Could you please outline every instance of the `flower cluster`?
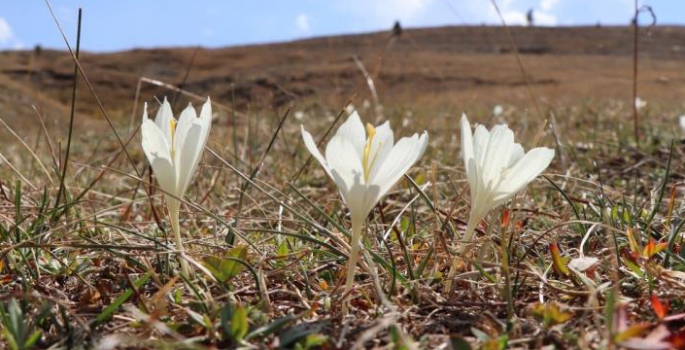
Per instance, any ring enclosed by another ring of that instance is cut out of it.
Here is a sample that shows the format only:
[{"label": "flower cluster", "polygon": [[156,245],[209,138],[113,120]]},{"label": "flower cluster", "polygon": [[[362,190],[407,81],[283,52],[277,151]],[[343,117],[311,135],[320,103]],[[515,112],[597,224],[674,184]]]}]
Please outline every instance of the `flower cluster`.
[{"label": "flower cluster", "polygon": [[[305,146],[337,186],[343,200],[349,209],[352,232],[344,295],[349,295],[354,279],[354,273],[361,247],[362,230],[365,219],[373,208],[423,155],[428,145],[428,132],[402,138],[396,142],[389,121],[377,126],[363,123],[354,110],[329,141],[323,154],[319,150],[311,134],[301,127],[302,138]],[[493,209],[503,204],[523,189],[546,169],[554,158],[554,150],[543,147],[535,148],[526,153],[520,144],[514,142],[514,133],[505,125],[497,125],[489,131],[480,124],[473,133],[468,118],[464,114],[461,119],[462,156],[470,191],[471,211],[463,238],[468,244],[478,223]],[[164,192],[177,247],[183,253],[183,247],[178,220],[181,201],[197,168],[211,128],[211,103],[208,98],[198,117],[190,104],[182,113],[177,121],[173,116],[169,103],[165,100],[161,106],[154,121],[150,120],[145,110],[141,129],[143,150],[153,170],[160,188]],[[180,258],[184,274],[189,273],[185,260]],[[347,311],[347,302],[343,302],[343,313]]]}]

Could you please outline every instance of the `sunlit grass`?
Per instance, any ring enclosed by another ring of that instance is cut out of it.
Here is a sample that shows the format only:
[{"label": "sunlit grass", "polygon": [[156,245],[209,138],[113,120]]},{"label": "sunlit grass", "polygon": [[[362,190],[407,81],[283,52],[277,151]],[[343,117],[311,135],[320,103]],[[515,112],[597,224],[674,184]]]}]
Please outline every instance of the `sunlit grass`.
[{"label": "sunlit grass", "polygon": [[[324,135],[342,106],[330,107],[331,119],[319,118],[320,111],[305,110],[301,120],[254,111],[234,124],[220,115],[196,176],[184,198],[181,225],[187,255],[211,273],[181,277],[161,192],[151,180],[138,137],[120,129],[134,164],[127,162],[114,136],[73,140],[71,160],[65,181],[66,202],[54,206],[59,185],[60,141],[42,134],[24,145],[8,137],[3,144],[2,187],[0,198],[2,320],[4,341],[27,345],[72,347],[85,342],[96,345],[108,341],[138,346],[161,347],[177,342],[193,347],[283,346],[287,348],[349,347],[361,339],[393,348],[431,348],[462,338],[476,347],[495,343],[535,347],[542,344],[606,346],[645,336],[665,315],[655,315],[651,295],[670,305],[668,316],[685,311],[681,301],[685,284],[685,260],[681,252],[682,198],[682,149],[678,141],[671,147],[675,124],[650,124],[640,148],[632,143],[631,130],[620,126],[618,117],[626,110],[609,105],[596,108],[570,106],[556,111],[561,152],[546,173],[476,228],[470,262],[465,260],[453,278],[454,290],[450,295],[442,289],[453,259],[462,247],[470,201],[456,133],[457,113],[450,119],[426,119],[420,107],[386,107],[386,118],[404,134],[426,128],[432,137],[425,156],[371,213],[363,234],[364,253],[351,295],[350,318],[341,318],[342,293],[349,248],[349,216],[332,182],[310,158],[300,139],[299,124],[305,122],[315,135]],[[512,107],[501,116],[529,147],[540,121]],[[618,328],[609,320],[624,318],[626,309],[631,315],[626,324],[646,323],[642,330]],[[546,128],[538,144],[555,147],[553,135]],[[499,120],[482,113],[471,118],[488,126]],[[588,258],[597,258],[597,264],[577,271]],[[379,279],[375,283],[366,269],[375,269]],[[548,248],[553,245],[560,252],[557,260]],[[676,334],[678,321],[670,321],[669,328]],[[276,134],[278,120],[285,117],[283,128]]]}]

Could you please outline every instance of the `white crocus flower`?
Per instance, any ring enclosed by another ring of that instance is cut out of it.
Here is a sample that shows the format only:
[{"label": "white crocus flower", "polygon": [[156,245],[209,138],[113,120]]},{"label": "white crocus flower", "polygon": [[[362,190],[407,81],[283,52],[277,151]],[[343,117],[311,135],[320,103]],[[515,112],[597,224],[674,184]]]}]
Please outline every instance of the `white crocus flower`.
[{"label": "white crocus flower", "polygon": [[495,117],[499,117],[504,111],[504,109],[502,105],[495,105],[493,109],[493,114]]},{"label": "white crocus flower", "polygon": [[490,131],[480,124],[473,135],[466,115],[462,115],[461,124],[462,152],[465,168],[470,189],[471,203],[471,211],[464,238],[468,242],[471,238],[477,225],[487,214],[491,210],[503,204],[517,193],[523,189],[546,169],[554,158],[554,150],[543,147],[535,148],[526,153],[521,145],[514,142],[514,134],[505,124],[497,125]]},{"label": "white crocus flower", "polygon": [[647,106],[648,102],[644,100],[639,97],[636,97],[634,102],[635,106],[635,108],[639,110]]},{"label": "white crocus flower", "polygon": [[[324,156],[318,149],[310,133],[301,127],[302,136],[306,147],[322,166],[328,175],[338,186],[340,193],[350,212],[352,228],[351,252],[347,270],[347,280],[343,295],[347,294],[351,288],[360,247],[360,241],[363,223],[371,210],[391,188],[412,166],[424,154],[428,141],[427,131],[420,136],[416,134],[401,139],[395,144],[393,133],[388,122],[376,127],[369,124],[364,127],[357,112],[353,111],[346,122],[342,124],[327,145]],[[343,304],[343,313],[347,311],[346,300]]]},{"label": "white crocus flower", "polygon": [[680,116],[679,117],[679,125],[684,138],[685,138],[685,114]]},{"label": "white crocus flower", "polygon": [[[166,99],[160,107],[154,121],[148,118],[146,103],[141,127],[142,141],[142,147],[156,177],[160,187],[164,192],[177,247],[181,252],[183,248],[179,225],[179,212],[182,199],[196,170],[209,135],[212,115],[210,98],[208,98],[201,110],[199,119],[194,109],[190,104],[183,110],[178,120],[174,118],[170,105]],[[188,273],[188,265],[182,257],[180,261],[184,275]]]}]

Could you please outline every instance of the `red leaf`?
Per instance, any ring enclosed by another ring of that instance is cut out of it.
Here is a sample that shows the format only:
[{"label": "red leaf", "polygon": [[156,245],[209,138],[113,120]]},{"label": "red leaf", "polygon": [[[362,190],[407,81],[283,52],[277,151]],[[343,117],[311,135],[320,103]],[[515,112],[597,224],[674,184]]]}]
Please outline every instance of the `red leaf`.
[{"label": "red leaf", "polygon": [[666,341],[669,342],[674,349],[683,350],[685,350],[685,330],[683,331],[679,331],[681,332],[671,334],[667,339],[666,337]]},{"label": "red leaf", "polygon": [[656,254],[663,250],[667,247],[667,243],[662,243],[656,244],[655,240],[654,239],[650,237],[650,239],[648,243],[645,247],[643,252],[643,256],[648,259],[652,257]]},{"label": "red leaf", "polygon": [[503,208],[502,216],[501,221],[501,227],[504,228],[508,227],[510,218],[510,213],[508,209],[507,208]]},{"label": "red leaf", "polygon": [[651,301],[652,307],[658,319],[661,320],[668,314],[669,305],[667,304],[662,303],[659,299],[656,294],[652,294],[650,300],[651,298]]}]

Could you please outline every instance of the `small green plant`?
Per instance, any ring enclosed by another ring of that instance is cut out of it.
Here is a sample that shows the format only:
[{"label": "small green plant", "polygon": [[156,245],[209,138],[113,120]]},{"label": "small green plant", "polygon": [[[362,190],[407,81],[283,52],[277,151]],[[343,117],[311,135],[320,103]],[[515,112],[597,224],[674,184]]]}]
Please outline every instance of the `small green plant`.
[{"label": "small green plant", "polygon": [[12,297],[6,306],[0,304],[0,318],[2,325],[2,329],[1,333],[3,338],[9,347],[14,350],[31,349],[40,338],[41,334],[40,330],[35,329],[31,321],[25,317],[25,315],[16,299]]}]

